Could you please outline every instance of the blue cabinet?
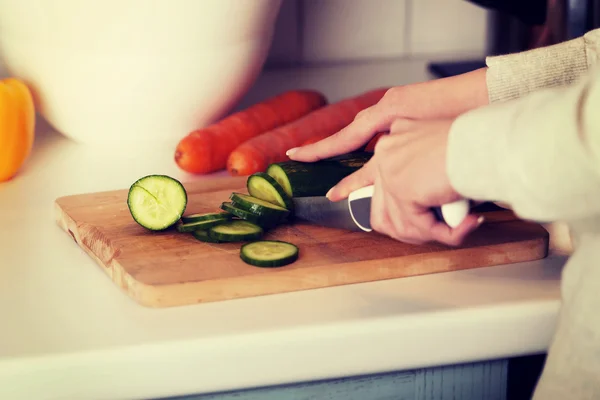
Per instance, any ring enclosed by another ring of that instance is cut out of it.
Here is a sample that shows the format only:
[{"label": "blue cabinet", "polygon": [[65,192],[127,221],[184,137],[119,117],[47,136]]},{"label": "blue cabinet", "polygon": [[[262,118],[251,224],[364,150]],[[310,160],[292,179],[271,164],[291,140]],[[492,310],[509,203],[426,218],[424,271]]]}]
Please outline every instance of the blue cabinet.
[{"label": "blue cabinet", "polygon": [[364,376],[351,377],[314,382],[309,382],[228,392],[178,397],[169,400],[505,400],[507,391],[508,359],[483,362],[395,372]]}]

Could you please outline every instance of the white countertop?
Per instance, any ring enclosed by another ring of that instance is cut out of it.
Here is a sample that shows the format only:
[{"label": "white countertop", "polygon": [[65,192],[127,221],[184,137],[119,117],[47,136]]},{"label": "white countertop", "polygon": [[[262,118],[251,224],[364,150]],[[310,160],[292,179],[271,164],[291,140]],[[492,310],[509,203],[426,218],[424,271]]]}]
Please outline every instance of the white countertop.
[{"label": "white countertop", "polygon": [[[98,266],[54,223],[53,202],[57,197],[70,194],[126,188],[138,177],[150,173],[166,173],[185,181],[193,179],[183,174],[173,163],[171,150],[158,154],[108,154],[74,144],[40,122],[34,153],[17,179],[0,185],[0,388],[0,399],[135,399],[179,395],[392,370],[406,369],[518,355],[545,350],[551,337],[559,304],[560,270],[566,258],[556,255],[537,262],[493,267],[167,309],[150,309],[137,305],[119,290]],[[333,101],[377,86],[401,84],[426,79],[425,63],[416,61],[269,72],[264,74],[241,105],[283,90],[301,86],[319,88]]]}]

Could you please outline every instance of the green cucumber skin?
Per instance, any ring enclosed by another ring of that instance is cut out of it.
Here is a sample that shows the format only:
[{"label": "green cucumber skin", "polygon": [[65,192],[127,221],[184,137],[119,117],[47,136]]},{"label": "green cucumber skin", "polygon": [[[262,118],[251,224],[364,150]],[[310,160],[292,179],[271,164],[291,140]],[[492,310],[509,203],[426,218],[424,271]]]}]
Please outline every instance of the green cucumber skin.
[{"label": "green cucumber skin", "polygon": [[269,230],[279,225],[283,220],[278,218],[268,218],[260,217],[252,213],[235,206],[230,202],[222,202],[221,209],[232,214],[236,217],[253,223],[260,226],[265,230]]},{"label": "green cucumber skin", "polygon": [[248,178],[247,183],[247,190],[250,195],[254,196],[253,191],[251,185],[253,179],[257,179],[255,177],[261,178],[267,181],[281,197],[284,203],[283,205],[279,205],[290,211],[290,213],[293,213],[294,204],[292,199],[287,193],[281,185],[271,176],[267,173],[263,172],[258,172],[253,174]]},{"label": "green cucumber skin", "polygon": [[245,247],[251,245],[256,242],[248,243],[242,246],[240,250],[240,258],[247,264],[259,267],[266,268],[273,268],[282,267],[290,264],[296,261],[299,257],[299,251],[298,247],[292,244],[292,243],[274,240],[266,240],[263,242],[275,242],[284,243],[292,246],[296,248],[296,252],[294,254],[274,260],[257,260],[247,255],[245,251]]},{"label": "green cucumber skin", "polygon": [[221,241],[210,236],[207,231],[203,230],[197,230],[192,232],[192,236],[197,240],[202,242],[211,243],[222,243]]},{"label": "green cucumber skin", "polygon": [[220,232],[215,229],[222,228],[229,224],[234,222],[229,222],[218,225],[213,227],[208,230],[208,235],[213,239],[217,240],[221,242],[242,242],[246,241],[257,240],[261,238],[264,234],[264,230],[259,225],[251,223],[249,220],[245,222],[255,225],[256,231],[251,233],[243,234],[232,234],[224,232]]},{"label": "green cucumber skin", "polygon": [[[373,154],[366,152],[358,152],[333,158],[310,163],[293,161],[287,161],[274,164],[278,166],[282,169],[290,183],[293,197],[325,196],[327,192],[344,178],[362,168],[371,158]],[[274,174],[272,166],[268,167],[267,171],[272,177]]]},{"label": "green cucumber skin", "polygon": [[230,202],[223,202],[220,208],[229,213],[241,219],[260,225],[261,219],[260,217],[246,210],[241,209],[235,206]]},{"label": "green cucumber skin", "polygon": [[195,222],[185,223],[179,222],[176,226],[177,231],[182,233],[191,232],[198,230],[205,230],[212,227],[223,223],[229,221],[225,219],[214,219],[212,220],[204,220]]},{"label": "green cucumber skin", "polygon": [[[144,176],[133,182],[128,191],[127,204],[130,215],[137,224],[148,230],[157,232],[164,231],[175,226],[185,212],[188,204],[188,197],[187,192],[183,184],[178,180],[167,175],[159,174],[153,174]],[[149,226],[142,221],[135,211],[133,206],[130,202],[130,196],[133,190],[138,186],[143,189],[143,186],[139,183],[149,179],[163,179],[168,180],[178,185],[182,192],[182,205],[180,213],[172,218],[172,222],[167,223],[159,226]]]},{"label": "green cucumber skin", "polygon": [[261,205],[247,200],[240,196],[240,194],[235,192],[231,194],[230,199],[235,207],[242,209],[260,217],[279,219],[285,218],[289,214],[289,210],[280,210],[266,207]]},{"label": "green cucumber skin", "polygon": [[216,213],[208,213],[194,214],[184,215],[181,217],[181,221],[186,224],[189,223],[198,222],[208,220],[222,219],[223,220],[230,220],[232,217],[230,213],[224,212],[220,212]]}]

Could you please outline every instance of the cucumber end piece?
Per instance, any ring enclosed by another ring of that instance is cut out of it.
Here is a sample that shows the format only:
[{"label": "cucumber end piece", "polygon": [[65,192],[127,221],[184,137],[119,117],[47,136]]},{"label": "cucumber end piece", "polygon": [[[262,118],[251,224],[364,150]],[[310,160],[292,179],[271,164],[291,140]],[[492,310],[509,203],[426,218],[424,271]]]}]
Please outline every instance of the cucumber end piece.
[{"label": "cucumber end piece", "polygon": [[160,231],[168,229],[177,223],[181,218],[187,206],[188,198],[186,190],[181,182],[171,177],[164,175],[148,175],[139,179],[132,184],[128,192],[127,201],[127,205],[133,220],[141,226],[152,231]]}]

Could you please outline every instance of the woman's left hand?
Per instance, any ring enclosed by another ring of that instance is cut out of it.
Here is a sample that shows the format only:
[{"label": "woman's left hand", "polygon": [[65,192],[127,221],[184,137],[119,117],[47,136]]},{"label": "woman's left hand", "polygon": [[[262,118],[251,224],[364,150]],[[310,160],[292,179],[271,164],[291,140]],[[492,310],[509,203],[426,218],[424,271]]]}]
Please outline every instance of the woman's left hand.
[{"label": "woman's left hand", "polygon": [[374,188],[371,211],[371,225],[374,230],[403,242],[418,244],[430,241],[436,241],[453,246],[459,245],[469,233],[478,227],[481,221],[471,214],[457,227],[453,229],[444,223],[436,220],[430,208],[462,199],[460,195],[452,188],[446,169],[446,153],[449,131],[454,119],[429,121],[419,121],[400,119],[391,124],[390,133],[380,139],[376,146],[373,158],[360,170],[340,181],[328,194],[329,200],[336,201],[344,199],[353,191],[362,187],[373,184]]}]

